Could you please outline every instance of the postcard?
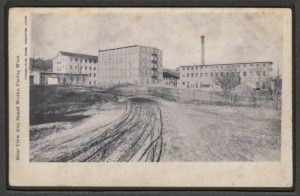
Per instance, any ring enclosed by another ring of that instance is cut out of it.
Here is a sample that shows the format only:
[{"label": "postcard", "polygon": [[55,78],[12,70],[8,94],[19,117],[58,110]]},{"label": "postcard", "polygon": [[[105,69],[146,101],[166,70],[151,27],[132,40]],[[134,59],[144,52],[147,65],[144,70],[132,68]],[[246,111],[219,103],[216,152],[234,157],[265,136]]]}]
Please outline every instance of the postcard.
[{"label": "postcard", "polygon": [[292,14],[289,8],[81,8],[9,8],[9,186],[90,187],[293,187],[292,114]]}]

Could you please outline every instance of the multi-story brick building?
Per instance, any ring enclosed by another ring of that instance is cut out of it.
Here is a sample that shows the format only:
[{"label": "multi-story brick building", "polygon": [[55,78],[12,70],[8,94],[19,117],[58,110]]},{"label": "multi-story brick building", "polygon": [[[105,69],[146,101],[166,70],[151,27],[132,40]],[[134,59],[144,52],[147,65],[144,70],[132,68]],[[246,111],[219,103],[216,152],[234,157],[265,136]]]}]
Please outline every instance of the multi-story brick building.
[{"label": "multi-story brick building", "polygon": [[271,76],[272,70],[272,62],[252,62],[248,63],[243,63],[221,64],[202,65],[180,66],[179,69],[180,80],[178,86],[181,88],[211,88],[216,86],[216,78],[219,77],[234,75],[240,76],[242,84],[246,84],[255,88],[264,89],[268,88],[268,80]]},{"label": "multi-story brick building", "polygon": [[71,75],[74,74],[71,78],[73,80],[72,78],[76,78],[76,74],[80,74],[87,75],[87,80],[89,81],[85,81],[83,82],[89,85],[96,85],[97,83],[97,63],[98,59],[97,56],[82,54],[73,53],[60,51],[53,59],[53,73],[62,73]]},{"label": "multi-story brick building", "polygon": [[139,85],[151,85],[158,84],[162,79],[162,51],[156,48],[149,47],[136,45],[124,47],[102,50],[98,50],[98,62],[97,77],[98,83],[103,85],[110,84],[118,84],[127,83]]}]

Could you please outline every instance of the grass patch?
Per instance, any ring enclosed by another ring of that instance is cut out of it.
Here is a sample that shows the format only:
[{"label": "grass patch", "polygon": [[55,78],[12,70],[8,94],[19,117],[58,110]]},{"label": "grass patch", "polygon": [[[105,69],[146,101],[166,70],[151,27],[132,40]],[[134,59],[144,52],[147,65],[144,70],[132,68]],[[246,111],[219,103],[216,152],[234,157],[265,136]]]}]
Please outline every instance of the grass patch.
[{"label": "grass patch", "polygon": [[93,91],[87,88],[81,87],[76,88],[68,86],[47,86],[35,85],[30,87],[30,125],[42,124],[47,123],[53,122],[72,121],[77,121],[90,116],[86,115],[77,115],[74,113],[82,112],[87,110],[93,105],[110,101],[114,101],[118,98],[114,95],[109,93],[104,93],[97,91]]}]

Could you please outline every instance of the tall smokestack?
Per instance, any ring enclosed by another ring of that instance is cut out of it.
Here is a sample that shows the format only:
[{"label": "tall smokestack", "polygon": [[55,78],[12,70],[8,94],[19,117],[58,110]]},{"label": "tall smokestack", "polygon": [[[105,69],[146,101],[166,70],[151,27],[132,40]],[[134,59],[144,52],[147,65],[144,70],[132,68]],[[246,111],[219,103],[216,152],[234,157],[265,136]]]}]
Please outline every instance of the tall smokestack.
[{"label": "tall smokestack", "polygon": [[204,45],[205,37],[202,35],[201,36],[201,65],[205,65],[205,60]]}]

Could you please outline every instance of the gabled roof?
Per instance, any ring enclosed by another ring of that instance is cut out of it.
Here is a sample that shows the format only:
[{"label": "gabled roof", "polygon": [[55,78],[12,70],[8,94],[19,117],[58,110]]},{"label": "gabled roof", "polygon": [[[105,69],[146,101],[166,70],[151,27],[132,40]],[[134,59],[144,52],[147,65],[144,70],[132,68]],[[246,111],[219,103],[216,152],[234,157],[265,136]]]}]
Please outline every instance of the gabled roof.
[{"label": "gabled roof", "polygon": [[179,79],[179,74],[173,71],[166,69],[164,69],[163,72],[163,78],[172,78]]},{"label": "gabled roof", "polygon": [[98,57],[96,56],[83,54],[75,53],[67,52],[63,51],[59,51],[60,54],[65,56],[78,57],[87,59],[98,60]]}]

